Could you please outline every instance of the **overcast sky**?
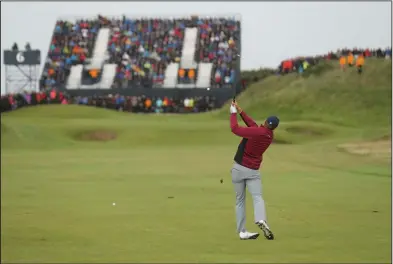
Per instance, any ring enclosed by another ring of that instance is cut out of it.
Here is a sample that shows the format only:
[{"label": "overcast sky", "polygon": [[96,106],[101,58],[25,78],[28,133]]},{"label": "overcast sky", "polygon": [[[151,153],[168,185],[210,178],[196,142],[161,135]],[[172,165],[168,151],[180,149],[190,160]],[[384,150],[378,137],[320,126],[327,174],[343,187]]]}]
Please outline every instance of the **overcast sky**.
[{"label": "overcast sky", "polygon": [[[242,69],[251,69],[263,66],[276,67],[282,59],[299,55],[311,55],[322,54],[328,51],[343,47],[386,47],[391,45],[391,2],[317,2],[313,3],[305,2],[240,2],[156,2],[61,2],[57,3],[36,2],[32,3],[24,2],[1,2],[1,50],[9,49],[15,41],[22,48],[28,40],[32,47],[40,49],[44,58],[48,49],[51,35],[57,18],[61,17],[105,15],[127,15],[131,17],[146,16],[179,16],[187,14],[214,15],[238,14],[242,21]],[[5,80],[4,66],[1,66],[1,92],[3,95]],[[207,10],[216,10],[207,14]]]}]

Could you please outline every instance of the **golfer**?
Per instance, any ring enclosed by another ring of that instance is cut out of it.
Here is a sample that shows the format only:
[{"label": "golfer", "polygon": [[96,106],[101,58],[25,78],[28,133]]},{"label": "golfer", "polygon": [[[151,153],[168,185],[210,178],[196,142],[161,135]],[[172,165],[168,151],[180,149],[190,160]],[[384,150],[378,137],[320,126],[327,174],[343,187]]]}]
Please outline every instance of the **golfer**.
[{"label": "golfer", "polygon": [[[259,234],[248,232],[245,227],[246,217],[245,202],[246,192],[245,194],[246,187],[252,196],[253,200],[255,222],[263,232],[265,237],[269,240],[273,240],[274,236],[268,225],[267,226],[265,203],[262,197],[261,177],[259,170],[263,158],[263,154],[268,148],[272,142],[274,129],[279,125],[279,118],[272,116],[267,118],[263,125],[260,126],[242,110],[234,100],[230,107],[230,123],[231,131],[236,135],[243,138],[238,147],[234,160],[235,161],[231,171],[232,177],[232,181],[236,194],[236,211],[237,231],[242,240],[254,239],[258,238]],[[239,113],[247,127],[242,127],[238,125],[236,113]]]}]

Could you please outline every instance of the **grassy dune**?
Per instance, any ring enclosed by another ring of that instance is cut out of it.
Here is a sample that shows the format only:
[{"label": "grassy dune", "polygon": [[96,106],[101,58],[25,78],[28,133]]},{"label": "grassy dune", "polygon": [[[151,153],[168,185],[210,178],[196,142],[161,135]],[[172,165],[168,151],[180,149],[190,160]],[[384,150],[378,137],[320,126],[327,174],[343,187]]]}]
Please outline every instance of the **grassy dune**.
[{"label": "grassy dune", "polygon": [[[261,119],[274,112],[284,120],[303,120],[337,124],[344,126],[363,127],[390,127],[391,119],[392,68],[390,60],[369,59],[364,72],[360,77],[354,68],[342,72],[335,63],[326,63],[319,65],[304,78],[300,78],[295,73],[285,77],[279,76],[268,77],[265,81],[253,85],[238,98],[244,108],[252,115]],[[224,107],[219,113],[221,117],[225,118],[227,112]]]},{"label": "grassy dune", "polygon": [[[230,133],[227,107],[213,113],[194,115],[137,115],[79,106],[47,106],[33,107],[2,115],[1,126],[1,253],[3,262],[205,262],[236,263],[267,262],[306,262],[389,263],[391,254],[391,150],[391,66],[390,62],[369,60],[363,76],[358,76],[354,70],[342,73],[332,64],[322,65],[304,79],[293,75],[282,77],[271,77],[250,87],[238,100],[247,112],[261,122],[269,114],[278,114],[283,122],[277,130],[276,142],[264,157],[262,170],[264,196],[267,203],[268,220],[277,238],[274,242],[261,238],[255,241],[240,241],[235,231],[234,198],[229,172],[234,154],[240,139]],[[247,223],[250,231],[258,231],[254,225],[251,198],[247,197]]]}]

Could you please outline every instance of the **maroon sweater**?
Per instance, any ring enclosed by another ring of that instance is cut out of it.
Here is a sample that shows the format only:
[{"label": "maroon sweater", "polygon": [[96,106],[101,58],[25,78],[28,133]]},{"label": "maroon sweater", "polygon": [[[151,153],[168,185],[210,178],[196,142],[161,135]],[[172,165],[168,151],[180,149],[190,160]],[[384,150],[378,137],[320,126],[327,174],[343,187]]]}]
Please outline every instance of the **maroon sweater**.
[{"label": "maroon sweater", "polygon": [[242,127],[238,125],[237,118],[236,114],[230,114],[230,123],[231,131],[236,135],[243,138],[238,147],[234,160],[238,164],[251,169],[257,170],[259,169],[263,159],[263,154],[268,148],[272,142],[273,138],[273,131],[269,129],[262,126],[258,126],[253,119],[246,115],[246,114],[243,110],[240,115],[245,123],[248,127]]}]

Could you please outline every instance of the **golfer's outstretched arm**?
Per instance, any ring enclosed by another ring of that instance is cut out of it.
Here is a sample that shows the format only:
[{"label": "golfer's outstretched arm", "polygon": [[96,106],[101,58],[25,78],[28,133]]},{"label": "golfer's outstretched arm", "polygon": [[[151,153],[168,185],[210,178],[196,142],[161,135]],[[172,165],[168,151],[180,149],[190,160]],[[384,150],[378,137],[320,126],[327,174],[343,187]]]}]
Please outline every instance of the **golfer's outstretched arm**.
[{"label": "golfer's outstretched arm", "polygon": [[231,131],[236,135],[240,137],[247,138],[249,138],[261,135],[265,132],[259,127],[242,127],[238,125],[236,113],[234,113],[230,115],[230,123]]},{"label": "golfer's outstretched arm", "polygon": [[254,120],[250,117],[243,111],[241,111],[240,115],[244,123],[249,127],[256,127],[258,126]]}]

